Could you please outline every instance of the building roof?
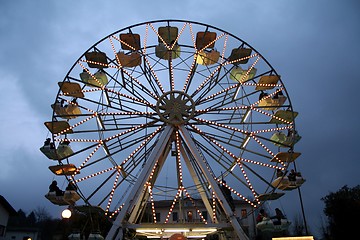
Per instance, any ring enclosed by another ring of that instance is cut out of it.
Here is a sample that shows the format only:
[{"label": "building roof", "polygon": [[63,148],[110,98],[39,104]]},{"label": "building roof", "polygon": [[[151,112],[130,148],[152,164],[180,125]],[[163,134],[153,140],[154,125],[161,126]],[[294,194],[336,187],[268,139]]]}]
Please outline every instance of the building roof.
[{"label": "building roof", "polygon": [[8,211],[9,215],[13,216],[17,214],[16,210],[12,207],[10,203],[1,195],[0,196],[0,205],[2,205],[5,209],[6,210]]}]

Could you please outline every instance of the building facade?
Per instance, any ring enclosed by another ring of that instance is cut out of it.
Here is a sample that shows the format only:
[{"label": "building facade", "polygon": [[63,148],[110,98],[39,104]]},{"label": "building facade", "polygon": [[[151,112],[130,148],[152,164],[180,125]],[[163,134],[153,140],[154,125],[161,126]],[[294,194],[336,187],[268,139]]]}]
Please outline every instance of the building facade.
[{"label": "building facade", "polygon": [[[156,223],[162,223],[167,222],[168,224],[177,223],[186,223],[188,226],[192,224],[200,223],[205,221],[211,224],[213,215],[212,212],[209,213],[204,205],[202,200],[198,199],[192,199],[186,198],[182,200],[181,204],[178,203],[171,209],[173,202],[172,200],[165,200],[155,201],[154,204]],[[252,239],[256,236],[256,223],[254,213],[254,209],[251,205],[244,201],[238,200],[233,200],[234,209],[234,213],[236,217],[246,234]],[[151,204],[148,205],[142,219],[142,223],[154,223],[154,216]],[[222,214],[222,219],[217,220],[226,222],[226,216]]]},{"label": "building facade", "polygon": [[11,215],[15,215],[16,213],[15,209],[14,209],[2,195],[0,195],[0,240],[1,240],[5,239],[5,235],[9,218]]}]

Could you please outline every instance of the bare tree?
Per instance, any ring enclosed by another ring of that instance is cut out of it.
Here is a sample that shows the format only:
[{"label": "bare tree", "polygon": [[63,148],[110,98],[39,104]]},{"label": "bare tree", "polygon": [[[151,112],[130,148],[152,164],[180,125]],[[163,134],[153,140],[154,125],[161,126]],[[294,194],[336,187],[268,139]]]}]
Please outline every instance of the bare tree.
[{"label": "bare tree", "polygon": [[37,222],[43,222],[49,220],[51,220],[52,219],[50,214],[46,208],[42,206],[38,206],[35,210],[34,212],[36,217]]},{"label": "bare tree", "polygon": [[296,214],[292,223],[292,227],[291,229],[292,235],[297,236],[305,236],[306,234],[304,223],[303,219],[302,219],[301,215],[297,214]]}]

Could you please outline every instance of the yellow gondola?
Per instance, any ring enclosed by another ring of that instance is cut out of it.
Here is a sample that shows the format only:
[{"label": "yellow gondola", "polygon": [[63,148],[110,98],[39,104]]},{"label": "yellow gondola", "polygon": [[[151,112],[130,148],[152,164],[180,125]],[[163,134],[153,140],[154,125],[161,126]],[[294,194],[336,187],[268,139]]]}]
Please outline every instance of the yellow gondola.
[{"label": "yellow gondola", "polygon": [[97,71],[93,76],[84,70],[80,75],[81,80],[86,83],[87,86],[94,87],[98,87],[100,88],[104,86],[108,83],[108,79],[105,72],[101,70]]},{"label": "yellow gondola", "polygon": [[260,100],[260,101],[258,105],[259,107],[263,107],[263,109],[268,110],[275,110],[282,106],[285,102],[287,100],[286,96],[282,95],[280,95],[276,98],[274,98],[268,97]]},{"label": "yellow gondola", "polygon": [[288,122],[293,122],[296,117],[297,117],[298,113],[298,112],[286,110],[278,110],[272,117],[270,120],[270,123],[281,124],[285,124]]},{"label": "yellow gondola", "polygon": [[46,122],[44,123],[45,125],[51,133],[56,134],[57,134],[64,131],[64,132],[68,133],[72,133],[73,132],[71,128],[70,130],[70,126],[68,122],[66,121],[53,121],[51,122]]},{"label": "yellow gondola", "polygon": [[197,57],[196,61],[198,64],[205,65],[210,65],[214,64],[218,62],[220,56],[220,52],[219,52],[215,50],[210,50],[212,51],[206,51],[200,52],[198,56]]},{"label": "yellow gondola", "polygon": [[252,68],[247,70],[243,70],[240,66],[238,67],[233,68],[231,72],[230,73],[230,79],[240,82],[240,83],[244,83],[254,78],[256,74],[257,70],[256,68]]},{"label": "yellow gondola", "polygon": [[51,105],[51,106],[57,115],[62,118],[67,119],[71,119],[75,118],[79,115],[81,115],[81,111],[79,107],[76,105],[71,103],[66,106],[61,106],[61,104],[60,102],[56,102],[56,103]]},{"label": "yellow gondola", "polygon": [[300,152],[278,152],[271,160],[271,162],[279,162],[279,160],[283,162],[285,162],[290,163],[295,161],[301,154]]},{"label": "yellow gondola", "polygon": [[255,89],[256,90],[266,90],[273,89],[276,85],[279,80],[280,80],[280,76],[278,75],[272,75],[270,76],[264,76],[260,77],[260,79]]},{"label": "yellow gondola", "polygon": [[294,145],[296,143],[301,139],[301,135],[300,137],[296,132],[293,136],[292,134],[288,135],[285,134],[281,132],[275,132],[270,139],[272,141],[273,141],[276,146],[283,147],[290,147]]}]

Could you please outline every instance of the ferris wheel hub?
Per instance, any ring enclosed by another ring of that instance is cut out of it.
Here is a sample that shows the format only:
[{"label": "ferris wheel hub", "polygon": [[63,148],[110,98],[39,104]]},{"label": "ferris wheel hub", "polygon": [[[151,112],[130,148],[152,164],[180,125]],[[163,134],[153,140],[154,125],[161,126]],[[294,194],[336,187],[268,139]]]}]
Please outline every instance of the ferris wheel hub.
[{"label": "ferris wheel hub", "polygon": [[168,123],[176,126],[183,124],[187,122],[194,116],[195,108],[195,103],[191,97],[187,94],[181,91],[170,91],[163,94],[159,99],[156,106],[156,110],[161,120]]}]

